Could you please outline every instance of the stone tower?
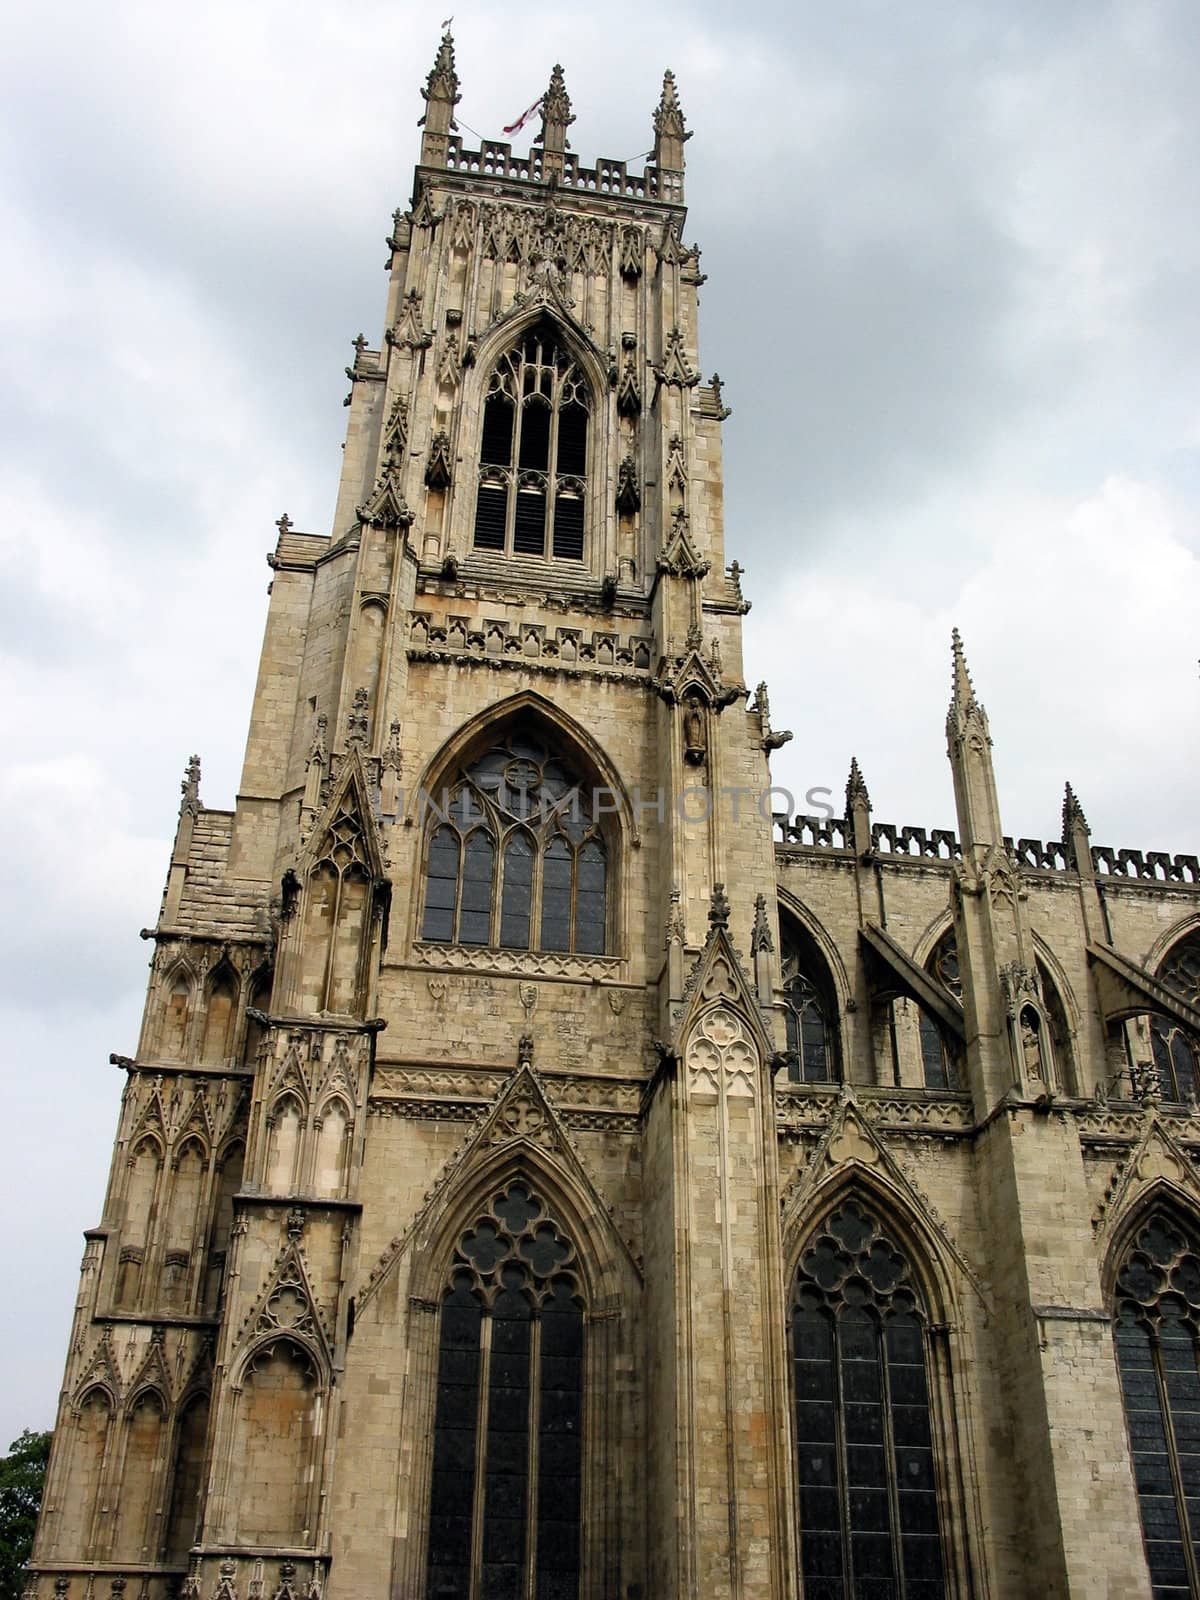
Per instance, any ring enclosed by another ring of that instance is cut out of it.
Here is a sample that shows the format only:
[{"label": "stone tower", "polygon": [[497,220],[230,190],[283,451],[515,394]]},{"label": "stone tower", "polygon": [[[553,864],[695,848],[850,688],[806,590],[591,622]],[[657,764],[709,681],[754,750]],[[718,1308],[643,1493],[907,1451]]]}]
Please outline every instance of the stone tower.
[{"label": "stone tower", "polygon": [[666,73],[645,173],[571,152],[572,104],[554,67],[531,154],[461,144],[453,41],[445,35],[429,75],[411,209],[393,217],[383,340],[355,343],[342,481],[329,535],[280,523],[259,677],[236,809],[203,805],[198,759],[188,765],[137,1053],[130,1060],[104,1214],[88,1239],[28,1600],[360,1600],[933,1600],[1200,1596],[1200,866],[1195,857],[1096,847],[1069,786],[1059,844],[1005,836],[989,728],[955,634],[947,731],[957,830],[876,822],[862,771],[852,761],[843,817],[771,816],[769,695],[743,685],[740,567],[725,564],[719,379],[700,379],[697,247],[684,243],[684,112]]}]

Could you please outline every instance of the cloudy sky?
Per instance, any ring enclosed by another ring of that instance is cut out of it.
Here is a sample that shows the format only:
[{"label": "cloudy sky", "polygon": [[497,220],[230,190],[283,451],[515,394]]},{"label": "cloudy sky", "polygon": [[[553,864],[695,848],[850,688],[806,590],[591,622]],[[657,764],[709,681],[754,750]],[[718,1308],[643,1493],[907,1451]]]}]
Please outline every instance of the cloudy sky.
[{"label": "cloudy sky", "polygon": [[[562,61],[578,117],[571,138],[583,159],[643,153],[664,65],[675,68],[690,124],[687,237],[703,246],[703,366],[725,378],[728,551],[747,567],[749,680],[769,679],[775,723],[796,733],[774,767],[781,784],[841,790],[852,752],[862,763],[879,819],[946,827],[954,817],[943,740],[950,626],[959,624],[992,725],[1007,831],[1056,838],[1063,779],[1076,785],[1099,843],[1194,851],[1200,590],[1200,261],[1199,25],[1193,0],[956,0],[560,5],[538,40],[531,12],[461,0],[455,22],[464,128],[497,137]],[[332,513],[351,337],[380,335],[389,216],[408,200],[420,98],[443,12],[398,1],[46,1],[8,10],[0,56],[0,533],[6,559],[0,658],[8,733],[0,778],[9,863],[0,971],[7,1020],[6,1249],[0,1440],[52,1420],[83,1229],[97,1220],[122,1079],[107,1054],[134,1049],[148,954],[136,931],[155,920],[186,756],[201,752],[207,802],[232,803],[252,688],[276,516],[325,532]]]}]

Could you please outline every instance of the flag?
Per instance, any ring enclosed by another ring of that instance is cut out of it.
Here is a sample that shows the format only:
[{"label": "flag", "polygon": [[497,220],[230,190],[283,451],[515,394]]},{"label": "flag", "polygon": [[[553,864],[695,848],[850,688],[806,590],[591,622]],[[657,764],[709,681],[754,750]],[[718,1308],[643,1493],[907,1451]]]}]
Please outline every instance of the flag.
[{"label": "flag", "polygon": [[519,131],[534,112],[540,108],[543,102],[544,95],[540,95],[512,124],[503,127],[504,134],[511,135]]}]

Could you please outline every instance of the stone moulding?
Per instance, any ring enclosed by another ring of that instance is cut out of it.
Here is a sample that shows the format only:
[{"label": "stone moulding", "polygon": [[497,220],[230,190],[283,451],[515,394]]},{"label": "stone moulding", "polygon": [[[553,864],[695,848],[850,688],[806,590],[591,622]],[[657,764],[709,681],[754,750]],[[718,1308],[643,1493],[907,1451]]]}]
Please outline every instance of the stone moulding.
[{"label": "stone moulding", "polygon": [[624,982],[626,978],[626,961],[620,957],[586,956],[545,952],[524,952],[415,942],[412,948],[412,965],[422,970],[434,969],[450,972],[475,972],[577,981],[599,982],[605,980]]}]

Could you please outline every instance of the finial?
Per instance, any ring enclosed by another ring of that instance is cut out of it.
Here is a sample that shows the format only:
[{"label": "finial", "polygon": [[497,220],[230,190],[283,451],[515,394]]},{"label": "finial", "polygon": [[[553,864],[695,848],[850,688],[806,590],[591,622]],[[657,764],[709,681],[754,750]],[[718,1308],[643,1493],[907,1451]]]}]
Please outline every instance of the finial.
[{"label": "finial", "polygon": [[195,816],[201,808],[199,790],[201,775],[201,762],[198,754],[193,754],[189,759],[181,785],[182,800],[179,814],[189,813]]},{"label": "finial", "polygon": [[755,899],[755,914],[751,939],[751,953],[753,957],[763,951],[774,951],[774,942],[766,907],[766,896],[760,892]]},{"label": "finial", "polygon": [[653,163],[661,169],[682,173],[684,167],[683,145],[691,136],[685,125],[683,110],[679,101],[673,72],[669,68],[664,74],[663,85],[659,103],[653,114],[653,124],[655,135]]},{"label": "finial", "polygon": [[723,882],[714,883],[712,892],[708,920],[713,929],[728,929],[730,913],[730,907]]},{"label": "finial", "polygon": [[959,631],[956,626],[952,631],[952,686],[951,711],[962,715],[973,710],[983,711],[977,700]]},{"label": "finial", "polygon": [[851,816],[856,804],[865,806],[870,811],[870,798],[864,778],[856,758],[852,756],[851,764],[846,786],[846,816]]},{"label": "finial", "polygon": [[1066,782],[1062,811],[1062,834],[1064,843],[1068,841],[1076,828],[1081,829],[1085,834],[1090,832],[1086,817],[1071,784]]},{"label": "finial", "polygon": [[[450,29],[452,17],[443,24],[443,30],[433,66],[428,76],[426,87],[421,90],[422,98],[428,103],[434,100],[444,101],[451,105],[457,104],[461,98],[455,64],[454,45]],[[424,125],[426,119],[422,117],[420,125]]]},{"label": "finial", "polygon": [[[555,64],[551,76],[548,90],[541,103],[542,129],[533,142],[542,144],[544,153],[561,155],[569,146],[566,136],[566,128],[576,120],[571,109],[571,101],[565,87],[562,65]],[[551,175],[561,172],[561,165],[550,168]]]},{"label": "finial", "polygon": [[420,160],[423,165],[443,166],[447,160],[449,135],[458,130],[453,118],[453,108],[461,98],[455,65],[453,41],[449,28],[450,18],[445,25],[433,66],[421,94],[426,103],[426,111],[417,125],[423,128]]}]

